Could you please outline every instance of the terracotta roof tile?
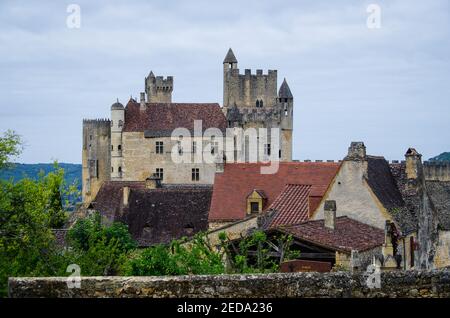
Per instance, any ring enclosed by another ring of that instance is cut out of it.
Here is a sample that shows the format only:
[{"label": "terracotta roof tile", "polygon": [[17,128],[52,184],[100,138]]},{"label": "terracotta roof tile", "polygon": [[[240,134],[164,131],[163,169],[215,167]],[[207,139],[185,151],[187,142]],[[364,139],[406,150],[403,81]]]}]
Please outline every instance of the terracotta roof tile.
[{"label": "terracotta roof tile", "polygon": [[318,220],[310,221],[295,225],[283,228],[282,230],[287,233],[292,234],[295,238],[316,244],[323,247],[339,251],[351,252],[351,250],[362,251],[368,250],[384,244],[384,231],[379,229],[344,216],[336,218],[335,230],[324,227],[324,220]]},{"label": "terracotta roof tile", "polygon": [[296,224],[309,220],[309,197],[311,189],[311,185],[287,184],[283,191],[275,200],[268,209],[276,212],[268,228],[273,228],[278,226],[282,226]]},{"label": "terracotta roof tile", "polygon": [[287,184],[302,184],[311,186],[310,195],[318,198],[322,197],[341,164],[324,162],[319,163],[313,162],[280,162],[277,174],[261,174],[260,169],[263,164],[259,163],[234,163],[226,164],[223,173],[217,173],[215,176],[215,182],[213,188],[213,193],[209,215],[209,221],[229,221],[240,220],[246,217],[246,197],[252,190],[257,189],[264,191],[267,198],[265,211],[269,207],[283,190]]}]

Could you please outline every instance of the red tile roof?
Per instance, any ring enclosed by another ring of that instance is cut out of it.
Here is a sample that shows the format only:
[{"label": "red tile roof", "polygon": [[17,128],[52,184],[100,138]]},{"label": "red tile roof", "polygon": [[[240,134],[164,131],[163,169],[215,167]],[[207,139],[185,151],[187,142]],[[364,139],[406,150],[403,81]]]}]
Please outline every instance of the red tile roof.
[{"label": "red tile roof", "polygon": [[234,163],[226,164],[223,173],[217,173],[215,176],[211,206],[209,216],[209,221],[231,221],[240,220],[246,217],[246,196],[254,189],[263,190],[267,198],[266,206],[262,209],[266,210],[274,201],[283,190],[287,184],[301,184],[311,186],[310,193],[310,198],[315,200],[310,200],[315,204],[309,208],[314,210],[320,199],[324,194],[328,186],[338,170],[340,164],[327,162],[280,162],[277,174],[261,174],[260,169],[263,164],[259,163]]},{"label": "red tile roof", "polygon": [[225,132],[226,126],[226,119],[218,103],[148,103],[145,111],[140,111],[140,104],[135,101],[130,99],[125,109],[125,120],[123,132],[138,132],[149,131],[150,134],[154,134],[160,136],[170,136],[172,132],[175,128],[188,128],[192,133],[194,126],[194,120],[202,120],[202,125],[203,131],[208,128],[218,128]]},{"label": "red tile roof", "polygon": [[279,226],[297,224],[309,220],[309,198],[311,190],[311,185],[289,184],[285,186],[283,191],[275,200],[271,205],[268,210],[272,210],[276,212],[268,228],[273,228]]},{"label": "red tile roof", "polygon": [[320,220],[308,221],[303,223],[282,228],[282,231],[291,234],[296,238],[305,241],[327,248],[334,250],[346,252],[351,252],[351,250],[364,251],[384,244],[384,231],[379,229],[344,216],[336,218],[335,230],[324,227],[324,220]]}]

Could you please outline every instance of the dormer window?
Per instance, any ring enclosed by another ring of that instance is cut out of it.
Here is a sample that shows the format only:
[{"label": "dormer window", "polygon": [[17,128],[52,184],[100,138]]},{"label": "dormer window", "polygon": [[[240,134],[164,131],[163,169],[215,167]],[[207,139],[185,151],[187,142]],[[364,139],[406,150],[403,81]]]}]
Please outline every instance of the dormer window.
[{"label": "dormer window", "polygon": [[262,212],[265,204],[267,200],[267,198],[264,192],[265,191],[254,189],[247,197],[247,214],[260,213]]}]

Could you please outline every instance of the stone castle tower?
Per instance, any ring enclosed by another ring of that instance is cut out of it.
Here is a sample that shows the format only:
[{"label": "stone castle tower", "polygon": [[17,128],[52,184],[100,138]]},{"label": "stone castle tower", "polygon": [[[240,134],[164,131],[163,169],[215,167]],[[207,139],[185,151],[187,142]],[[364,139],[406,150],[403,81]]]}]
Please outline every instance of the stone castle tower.
[{"label": "stone castle tower", "polygon": [[173,80],[173,76],[169,76],[165,79],[161,76],[155,76],[152,71],[151,71],[148,77],[145,78],[145,92],[147,95],[147,102],[152,103],[172,103]]},{"label": "stone castle tower", "polygon": [[103,182],[110,180],[111,176],[110,170],[111,168],[110,147],[111,141],[111,121],[106,119],[95,119],[89,120],[85,119],[83,122],[83,135],[82,158],[82,196],[83,202],[91,202],[95,197]]},{"label": "stone castle tower", "polygon": [[280,144],[279,157],[281,161],[292,161],[292,142],[293,120],[293,96],[285,78],[277,94],[277,70],[268,70],[268,74],[263,74],[263,70],[256,70],[256,74],[252,74],[250,69],[246,69],[243,75],[239,73],[238,62],[231,48],[230,48],[223,62],[223,110],[227,118],[229,127],[254,128],[280,128]]}]

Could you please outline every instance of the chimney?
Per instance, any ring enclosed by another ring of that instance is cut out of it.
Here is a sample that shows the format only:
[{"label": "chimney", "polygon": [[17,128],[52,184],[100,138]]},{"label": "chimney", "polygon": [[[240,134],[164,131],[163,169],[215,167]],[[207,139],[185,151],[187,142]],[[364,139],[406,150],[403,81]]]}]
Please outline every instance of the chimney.
[{"label": "chimney", "polygon": [[335,229],[336,217],[336,201],[332,200],[326,200],[324,204],[324,223],[325,227],[330,229],[333,230]]},{"label": "chimney", "polygon": [[407,179],[416,179],[420,176],[422,175],[422,164],[421,159],[422,155],[417,152],[415,148],[409,148],[406,153],[405,155],[406,169],[406,173]]},{"label": "chimney", "polygon": [[124,186],[126,187],[123,187],[123,204],[124,206],[128,206],[129,202],[130,188],[128,186]]},{"label": "chimney", "polygon": [[152,175],[152,176],[146,179],[145,184],[145,188],[148,189],[152,189],[161,188],[161,179],[155,174]]},{"label": "chimney", "polygon": [[358,161],[361,160],[365,160],[366,156],[366,148],[363,142],[351,142],[351,144],[349,148],[348,149],[348,154],[345,158],[345,160],[354,160]]},{"label": "chimney", "polygon": [[141,92],[140,95],[140,110],[143,111],[146,109],[145,96],[145,92]]}]

